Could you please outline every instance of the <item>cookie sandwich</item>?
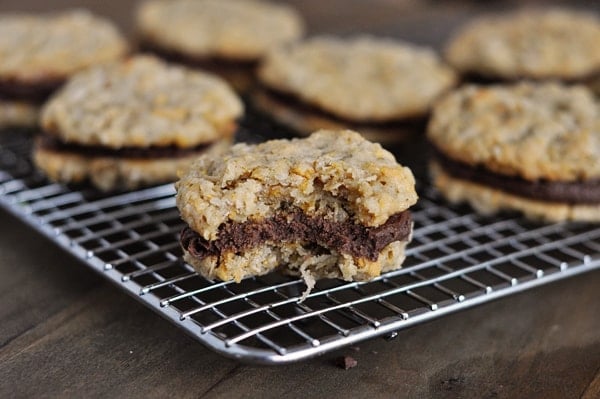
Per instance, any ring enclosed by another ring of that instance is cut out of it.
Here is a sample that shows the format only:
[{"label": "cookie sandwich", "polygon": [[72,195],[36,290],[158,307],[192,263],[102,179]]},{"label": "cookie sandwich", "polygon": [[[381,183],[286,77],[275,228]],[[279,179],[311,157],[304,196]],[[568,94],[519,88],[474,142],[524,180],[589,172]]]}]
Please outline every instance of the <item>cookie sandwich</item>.
[{"label": "cookie sandwich", "polygon": [[236,88],[246,89],[254,79],[254,67],[267,51],[282,44],[299,39],[304,34],[304,24],[299,14],[290,6],[259,0],[175,0],[171,1],[157,0],[149,0],[142,4],[137,13],[136,23],[141,49],[155,53],[169,60],[212,71],[229,80]]},{"label": "cookie sandwich", "polygon": [[523,79],[536,80],[554,79],[570,82],[585,82],[600,75],[600,18],[594,14],[561,9],[539,10],[534,9],[478,18],[465,26],[449,41],[445,52],[446,60],[455,68],[462,73],[467,81],[480,82],[491,82],[514,81]]},{"label": "cookie sandwich", "polygon": [[411,240],[412,223],[409,209],[417,200],[413,175],[409,169],[398,164],[393,155],[377,144],[367,141],[356,132],[321,130],[304,139],[274,140],[256,145],[236,144],[222,156],[204,155],[193,163],[176,184],[177,192],[176,203],[187,226],[180,236],[185,260],[204,276],[225,281],[266,274],[277,269],[289,274],[302,276],[310,289],[317,278],[340,278],[346,280],[368,280],[388,271],[400,268],[406,244]]},{"label": "cookie sandwich", "polygon": [[123,57],[128,50],[126,42],[112,23],[83,10],[75,10],[43,15],[21,14],[0,14],[0,127],[13,126],[36,126],[38,119],[39,108],[52,92],[62,85],[69,76],[90,66],[116,60]]},{"label": "cookie sandwich", "polygon": [[434,185],[451,203],[466,202],[482,213],[488,214],[503,210],[517,210],[530,218],[551,221],[576,220],[600,221],[600,103],[586,86],[569,86],[557,83],[521,83],[507,86],[466,86],[450,94],[436,105],[428,128],[428,138],[434,148],[431,170]]},{"label": "cookie sandwich", "polygon": [[36,164],[51,180],[75,183],[89,180],[100,190],[129,189],[144,185],[177,180],[177,171],[205,152],[218,152],[230,145],[237,127],[236,120],[243,114],[243,107],[238,97],[224,81],[213,75],[168,64],[154,57],[137,56],[126,60],[89,69],[74,76],[43,108],[41,122],[43,133],[36,142],[33,155]]},{"label": "cookie sandwich", "polygon": [[337,129],[348,128],[359,131],[368,139],[385,143],[395,142],[416,131],[423,130],[426,117],[434,101],[457,82],[455,73],[443,63],[432,50],[392,40],[365,36],[348,38],[318,37],[279,48],[269,53],[259,68],[260,89],[253,96],[255,107],[304,136],[319,128]]}]

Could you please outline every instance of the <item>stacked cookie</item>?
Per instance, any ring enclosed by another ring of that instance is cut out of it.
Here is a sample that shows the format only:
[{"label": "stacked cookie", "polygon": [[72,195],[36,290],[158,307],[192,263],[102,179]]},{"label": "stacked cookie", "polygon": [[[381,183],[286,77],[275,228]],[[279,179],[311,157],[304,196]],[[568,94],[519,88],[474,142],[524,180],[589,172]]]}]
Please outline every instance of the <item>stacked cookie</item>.
[{"label": "stacked cookie", "polygon": [[304,29],[302,20],[297,12],[289,6],[257,0],[177,0],[171,1],[151,0],[142,4],[138,11],[136,24],[140,37],[142,49],[154,52],[168,60],[181,62],[187,65],[209,70],[222,76],[241,91],[245,89],[253,82],[254,67],[267,51],[279,45],[296,40],[302,36]]},{"label": "stacked cookie", "polygon": [[177,205],[187,226],[180,237],[186,259],[205,277],[239,281],[246,276],[262,275],[279,268],[287,273],[303,276],[310,290],[315,278],[342,278],[346,280],[369,280],[383,272],[399,268],[404,258],[404,248],[411,236],[412,224],[408,208],[416,202],[415,183],[410,170],[397,164],[393,155],[379,145],[368,142],[357,133],[349,131],[319,131],[305,139],[275,140],[256,145],[237,144],[223,155],[204,155],[194,162],[177,183]]},{"label": "stacked cookie", "polygon": [[382,142],[397,142],[424,125],[425,119],[433,102],[456,82],[456,75],[450,68],[443,64],[432,50],[396,41],[365,36],[349,38],[318,37],[279,48],[269,53],[259,69],[259,77],[262,88],[254,94],[253,99],[259,109],[300,133],[306,135],[319,128],[353,128],[371,140]]},{"label": "stacked cookie", "polygon": [[41,120],[43,132],[34,150],[35,163],[52,179],[63,182],[78,182],[89,180],[101,190],[130,189],[146,184],[175,181],[176,173],[203,152],[220,150],[229,145],[236,130],[236,120],[243,112],[242,104],[230,87],[218,77],[182,67],[169,65],[153,57],[138,56],[123,61],[89,69],[76,75],[44,106]]},{"label": "stacked cookie", "polygon": [[66,79],[75,73],[90,66],[119,59],[127,53],[127,44],[114,26],[108,21],[81,10],[46,15],[10,14],[0,15],[0,94],[0,126],[33,126],[37,123],[39,107],[51,93],[64,83]]},{"label": "stacked cookie", "polygon": [[449,95],[435,107],[427,135],[436,150],[432,163],[432,173],[435,186],[452,202],[468,202],[478,211],[487,214],[503,209],[517,210],[532,218],[551,221],[572,220],[587,220],[600,221],[600,103],[589,90],[582,86],[571,87],[557,83],[522,83],[508,86],[467,86]]}]

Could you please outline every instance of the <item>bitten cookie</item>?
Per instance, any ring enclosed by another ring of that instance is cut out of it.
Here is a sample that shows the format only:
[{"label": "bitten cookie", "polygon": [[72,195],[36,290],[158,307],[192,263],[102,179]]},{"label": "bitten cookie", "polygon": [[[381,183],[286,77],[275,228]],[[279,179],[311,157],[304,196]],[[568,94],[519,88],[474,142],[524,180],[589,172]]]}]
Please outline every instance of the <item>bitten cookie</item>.
[{"label": "bitten cookie", "polygon": [[236,119],[242,115],[243,109],[241,102],[229,86],[219,78],[212,75],[167,64],[153,57],[138,56],[123,61],[89,69],[76,75],[45,105],[42,114],[43,135],[39,138],[34,149],[34,161],[51,179],[63,182],[78,182],[88,179],[100,189],[134,188],[141,185],[176,180],[176,172],[205,151],[223,150],[231,142],[236,129]]},{"label": "bitten cookie", "polygon": [[480,212],[488,214],[504,209],[518,210],[531,218],[551,221],[570,220],[600,221],[600,103],[585,86],[568,86],[556,83],[522,83],[508,86],[467,86],[448,95],[434,108],[428,129],[428,137],[435,149],[431,172],[435,186],[452,202],[467,202]]},{"label": "bitten cookie", "polygon": [[495,81],[525,79],[546,79],[550,78],[568,81],[584,81],[600,73],[600,19],[594,14],[556,9],[549,10],[529,10],[501,15],[478,18],[461,29],[448,44],[445,53],[447,61],[470,79]]},{"label": "bitten cookie", "polygon": [[388,39],[361,36],[350,38],[318,37],[277,49],[269,53],[259,68],[259,78],[263,88],[254,95],[254,101],[258,108],[301,133],[308,134],[318,128],[355,128],[368,138],[375,141],[392,142],[402,138],[424,119],[435,99],[456,83],[456,77],[453,71],[442,63],[432,50]]},{"label": "bitten cookie", "polygon": [[0,126],[28,126],[35,125],[40,104],[72,74],[93,65],[115,60],[121,58],[127,51],[126,41],[109,21],[95,16],[84,10],[75,10],[45,15],[13,14],[0,14],[0,82]]},{"label": "bitten cookie", "polygon": [[177,0],[171,1],[151,0],[142,4],[137,13],[137,27],[143,49],[152,51],[172,61],[182,62],[191,66],[197,66],[219,74],[230,81],[236,87],[244,88],[251,81],[255,64],[269,50],[284,43],[296,40],[304,34],[304,24],[298,13],[290,6],[258,0]]},{"label": "bitten cookie", "polygon": [[239,281],[245,277],[265,274],[277,269],[290,274],[303,276],[310,288],[317,278],[341,278],[347,280],[369,280],[383,272],[399,268],[404,258],[404,247],[411,239],[412,223],[408,208],[416,202],[415,182],[411,170],[396,163],[394,156],[379,145],[367,141],[356,132],[321,130],[304,139],[275,140],[256,145],[238,144],[219,157],[205,155],[194,162],[177,183],[177,205],[187,226],[180,237],[185,259],[205,277]]}]

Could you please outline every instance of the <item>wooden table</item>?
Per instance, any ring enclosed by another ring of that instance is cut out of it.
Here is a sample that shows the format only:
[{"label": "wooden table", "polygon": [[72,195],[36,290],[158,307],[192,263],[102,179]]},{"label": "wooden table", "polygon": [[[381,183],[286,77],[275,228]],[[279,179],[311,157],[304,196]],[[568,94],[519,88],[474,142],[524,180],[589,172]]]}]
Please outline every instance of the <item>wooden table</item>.
[{"label": "wooden table", "polygon": [[[8,214],[0,213],[0,397],[227,397],[327,397],[540,398],[600,398],[600,272],[590,273],[481,306],[403,331],[392,342],[376,339],[308,361],[279,367],[261,367],[244,365],[214,354],[89,270]],[[307,17],[312,31],[348,33],[359,30],[408,38],[420,43],[439,44],[454,25],[480,10],[465,3],[433,2],[378,0],[342,0],[336,1],[296,0]],[[84,4],[117,20],[123,27],[127,27],[129,2],[57,1],[52,3],[30,0],[2,0],[0,9],[42,10],[61,4]],[[335,359],[348,354],[358,360],[358,366],[348,371],[335,366]]]}]

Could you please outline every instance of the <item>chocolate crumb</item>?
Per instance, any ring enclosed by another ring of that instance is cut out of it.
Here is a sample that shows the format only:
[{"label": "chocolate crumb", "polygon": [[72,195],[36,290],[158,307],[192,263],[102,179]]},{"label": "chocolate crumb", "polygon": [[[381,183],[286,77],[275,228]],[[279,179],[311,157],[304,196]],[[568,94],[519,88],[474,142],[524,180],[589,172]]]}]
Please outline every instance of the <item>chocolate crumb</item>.
[{"label": "chocolate crumb", "polygon": [[337,362],[336,362],[339,367],[344,369],[347,370],[355,367],[358,365],[358,361],[350,356],[344,356],[339,358],[338,358]]}]

